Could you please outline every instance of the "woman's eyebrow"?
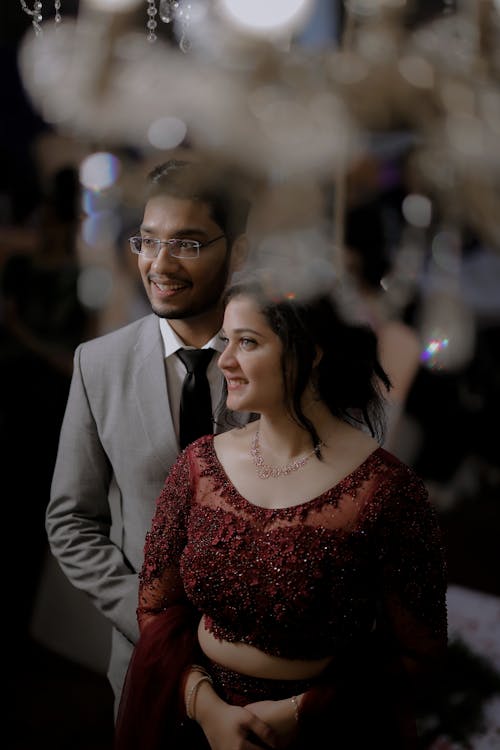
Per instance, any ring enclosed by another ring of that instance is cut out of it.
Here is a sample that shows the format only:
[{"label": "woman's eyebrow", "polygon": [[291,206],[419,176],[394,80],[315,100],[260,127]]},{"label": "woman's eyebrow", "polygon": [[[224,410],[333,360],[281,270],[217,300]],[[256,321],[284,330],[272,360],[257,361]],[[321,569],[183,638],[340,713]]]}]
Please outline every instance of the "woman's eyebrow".
[{"label": "woman's eyebrow", "polygon": [[261,337],[262,335],[261,333],[253,329],[244,327],[240,328],[232,329],[232,333],[235,334],[250,333],[257,336]]}]

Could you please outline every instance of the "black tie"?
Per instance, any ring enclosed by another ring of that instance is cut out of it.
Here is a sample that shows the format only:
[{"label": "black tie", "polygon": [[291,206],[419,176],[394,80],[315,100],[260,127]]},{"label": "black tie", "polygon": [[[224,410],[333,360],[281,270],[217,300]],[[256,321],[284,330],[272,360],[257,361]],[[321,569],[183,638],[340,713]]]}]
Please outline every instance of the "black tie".
[{"label": "black tie", "polygon": [[203,435],[212,434],[213,428],[212,410],[210,389],[206,373],[207,368],[215,350],[210,349],[180,349],[176,353],[186,367],[187,372],[183,384],[180,409],[180,444],[181,450],[194,440]]}]

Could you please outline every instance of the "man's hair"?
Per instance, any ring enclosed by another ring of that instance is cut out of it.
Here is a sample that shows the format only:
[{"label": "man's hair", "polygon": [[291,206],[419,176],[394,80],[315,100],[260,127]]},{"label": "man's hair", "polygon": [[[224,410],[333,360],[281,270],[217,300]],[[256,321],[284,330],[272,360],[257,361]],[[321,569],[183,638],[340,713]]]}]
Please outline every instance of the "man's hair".
[{"label": "man's hair", "polygon": [[249,208],[249,201],[243,196],[235,176],[226,170],[216,170],[210,166],[194,161],[172,159],[158,165],[149,173],[147,199],[160,195],[168,195],[173,197],[195,200],[205,203],[209,206],[211,217],[221,228],[228,239],[230,244],[237,236],[245,231]]}]

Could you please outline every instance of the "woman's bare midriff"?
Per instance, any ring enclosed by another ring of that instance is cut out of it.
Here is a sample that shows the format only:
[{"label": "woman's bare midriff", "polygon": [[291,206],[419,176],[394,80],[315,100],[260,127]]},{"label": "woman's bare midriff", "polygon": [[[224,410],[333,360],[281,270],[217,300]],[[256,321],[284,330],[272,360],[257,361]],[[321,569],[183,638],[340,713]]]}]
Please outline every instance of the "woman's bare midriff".
[{"label": "woman's bare midriff", "polygon": [[294,680],[308,679],[319,675],[331,661],[332,657],[313,660],[287,659],[268,654],[253,646],[240,642],[235,643],[224,640],[218,640],[205,626],[203,616],[198,627],[198,639],[201,650],[211,660],[222,666],[234,671],[251,676],[265,679]]}]

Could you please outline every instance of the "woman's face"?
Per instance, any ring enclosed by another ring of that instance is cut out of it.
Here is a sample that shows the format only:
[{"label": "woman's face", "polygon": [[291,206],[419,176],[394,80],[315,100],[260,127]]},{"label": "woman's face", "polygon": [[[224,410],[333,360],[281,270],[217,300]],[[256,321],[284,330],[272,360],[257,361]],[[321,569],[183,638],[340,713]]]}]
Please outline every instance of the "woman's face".
[{"label": "woman's face", "polygon": [[227,305],[224,316],[222,335],[226,345],[224,352],[219,356],[218,365],[226,379],[228,395],[227,400],[228,408],[235,411],[257,412],[263,414],[285,409],[284,389],[281,360],[283,348],[280,338],[274,333],[253,298],[242,295],[232,299]]}]

